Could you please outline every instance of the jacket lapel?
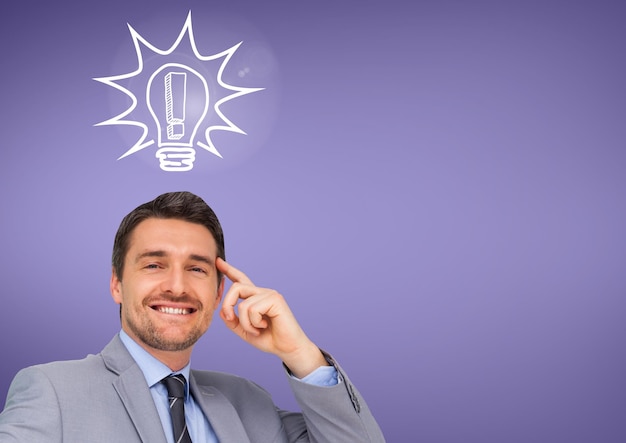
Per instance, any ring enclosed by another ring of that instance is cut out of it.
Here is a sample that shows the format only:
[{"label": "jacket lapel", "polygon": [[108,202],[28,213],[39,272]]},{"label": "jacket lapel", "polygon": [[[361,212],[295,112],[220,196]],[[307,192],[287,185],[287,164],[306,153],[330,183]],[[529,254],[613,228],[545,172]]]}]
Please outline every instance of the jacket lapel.
[{"label": "jacket lapel", "polygon": [[117,335],[101,353],[107,369],[119,375],[113,385],[138,433],[142,442],[151,443],[167,443],[158,413],[143,374],[130,355]]},{"label": "jacket lapel", "polygon": [[196,401],[199,405],[208,419],[220,442],[251,443],[237,412],[233,406],[221,392],[212,386],[199,385],[194,377],[192,372],[190,378],[190,389]]},{"label": "jacket lapel", "polygon": [[[146,443],[167,443],[153,399],[142,372],[130,355],[117,334],[101,353],[102,357],[107,368],[118,376],[113,385],[120,398],[142,441]],[[226,397],[218,390],[211,386],[197,384],[192,370],[190,377],[190,389],[192,394],[211,424],[220,442],[250,443],[250,440],[236,410]]]}]

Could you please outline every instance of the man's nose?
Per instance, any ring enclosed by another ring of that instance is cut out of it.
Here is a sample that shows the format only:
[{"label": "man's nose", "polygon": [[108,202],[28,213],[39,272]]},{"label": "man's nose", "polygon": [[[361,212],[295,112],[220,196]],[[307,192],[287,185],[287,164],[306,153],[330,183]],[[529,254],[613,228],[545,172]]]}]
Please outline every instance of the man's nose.
[{"label": "man's nose", "polygon": [[184,270],[180,269],[170,268],[166,274],[161,284],[161,290],[164,292],[169,293],[175,296],[181,295],[186,293],[186,278]]}]

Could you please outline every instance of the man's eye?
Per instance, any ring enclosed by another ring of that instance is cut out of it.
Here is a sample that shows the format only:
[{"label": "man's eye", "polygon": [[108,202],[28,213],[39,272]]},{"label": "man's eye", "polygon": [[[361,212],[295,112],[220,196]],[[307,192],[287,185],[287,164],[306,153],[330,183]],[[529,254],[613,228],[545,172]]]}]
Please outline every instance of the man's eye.
[{"label": "man's eye", "polygon": [[203,268],[197,267],[193,267],[190,269],[194,272],[198,272],[206,274],[207,272]]},{"label": "man's eye", "polygon": [[146,265],[146,268],[149,269],[157,269],[159,266],[156,264],[153,263],[151,264]]}]

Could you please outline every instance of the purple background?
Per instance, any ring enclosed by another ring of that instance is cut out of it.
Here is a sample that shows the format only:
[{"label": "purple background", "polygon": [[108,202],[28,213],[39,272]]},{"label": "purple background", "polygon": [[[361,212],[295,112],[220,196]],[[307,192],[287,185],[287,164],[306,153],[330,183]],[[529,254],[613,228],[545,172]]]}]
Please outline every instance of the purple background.
[{"label": "purple background", "polygon": [[[273,287],[285,294],[309,336],[339,359],[366,397],[389,442],[626,442],[626,271],[626,10],[620,1],[467,2],[463,1],[309,2],[108,0],[100,2],[12,2],[2,6],[0,36],[3,43],[1,83],[0,242],[2,252],[0,328],[0,399],[17,370],[27,365],[97,353],[119,329],[118,313],[108,289],[112,237],[123,214],[164,191],[186,189],[200,194],[213,206],[225,226],[228,258],[260,285]],[[138,66],[126,22],[154,45],[167,49],[178,34],[191,8],[199,51],[210,55],[243,41],[226,74],[233,84],[268,89],[233,101],[225,111],[248,135],[222,133],[214,139],[225,159],[201,151],[191,173],[169,173],[159,170],[152,147],[117,162],[140,134],[135,128],[94,125],[126,109],[124,94],[91,79],[129,72]],[[265,385],[282,407],[295,407],[277,361],[243,344],[217,319],[194,353],[194,366],[237,373]],[[236,76],[248,66],[249,76]]]}]

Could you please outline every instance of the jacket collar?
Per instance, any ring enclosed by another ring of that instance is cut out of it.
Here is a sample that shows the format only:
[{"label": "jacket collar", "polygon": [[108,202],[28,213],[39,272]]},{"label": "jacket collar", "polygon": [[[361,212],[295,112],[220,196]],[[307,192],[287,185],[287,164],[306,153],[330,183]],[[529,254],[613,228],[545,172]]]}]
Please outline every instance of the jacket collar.
[{"label": "jacket collar", "polygon": [[[160,424],[160,419],[142,371],[127,350],[117,334],[101,353],[104,364],[110,371],[118,375],[113,385],[128,413],[142,441],[152,443],[167,443],[162,427],[154,424]],[[189,385],[192,395],[210,422],[220,442],[235,441],[239,443],[251,443],[238,414],[234,407],[220,391],[210,384],[202,385],[196,380],[193,369],[190,373]]]}]

